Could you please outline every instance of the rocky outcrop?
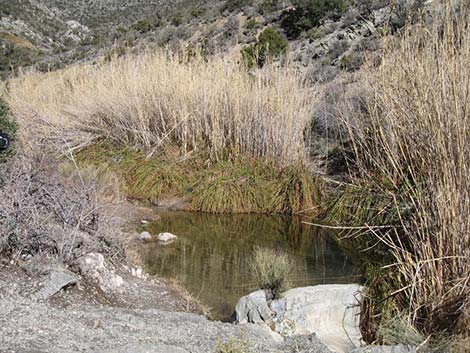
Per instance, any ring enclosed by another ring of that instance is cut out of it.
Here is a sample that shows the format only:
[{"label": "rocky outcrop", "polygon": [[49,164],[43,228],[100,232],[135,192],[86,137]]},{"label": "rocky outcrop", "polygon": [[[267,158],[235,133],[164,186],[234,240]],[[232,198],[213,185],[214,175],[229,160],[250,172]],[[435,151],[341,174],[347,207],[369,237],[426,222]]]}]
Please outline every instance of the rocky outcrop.
[{"label": "rocky outcrop", "polygon": [[91,253],[79,258],[77,261],[77,266],[80,272],[84,277],[97,283],[104,292],[115,291],[123,284],[123,280],[121,276],[117,275],[111,265],[106,262],[103,255],[98,253]]},{"label": "rocky outcrop", "polygon": [[266,294],[264,290],[259,290],[241,298],[237,304],[234,315],[234,320],[238,323],[242,324],[249,323],[272,323],[273,312],[268,306]]},{"label": "rocky outcrop", "polygon": [[362,336],[359,327],[359,318],[361,295],[361,286],[354,284],[344,285],[322,285],[292,289],[284,293],[280,299],[268,302],[263,291],[258,291],[242,298],[237,305],[234,316],[237,323],[267,323],[277,332],[287,337],[311,335],[313,333],[334,352],[347,352],[361,345]]}]

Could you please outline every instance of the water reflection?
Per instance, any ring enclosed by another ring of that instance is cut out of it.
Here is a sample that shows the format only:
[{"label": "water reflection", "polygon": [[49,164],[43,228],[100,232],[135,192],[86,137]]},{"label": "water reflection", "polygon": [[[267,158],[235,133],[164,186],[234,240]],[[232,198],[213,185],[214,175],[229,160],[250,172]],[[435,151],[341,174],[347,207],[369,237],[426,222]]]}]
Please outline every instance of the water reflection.
[{"label": "water reflection", "polygon": [[215,215],[177,212],[179,213],[160,213],[161,220],[148,226],[148,230],[154,234],[165,231],[173,233],[180,237],[174,242],[166,245],[152,243],[144,249],[144,260],[148,271],[152,274],[168,278],[176,278],[194,295],[211,308],[216,319],[228,319],[236,303],[240,297],[256,289],[256,284],[250,274],[248,263],[254,246],[260,246],[280,249],[291,255],[294,263],[294,270],[290,280],[293,287],[329,283],[349,283],[357,281],[358,271],[346,254],[341,251],[327,232],[301,223],[299,218],[261,215]]}]

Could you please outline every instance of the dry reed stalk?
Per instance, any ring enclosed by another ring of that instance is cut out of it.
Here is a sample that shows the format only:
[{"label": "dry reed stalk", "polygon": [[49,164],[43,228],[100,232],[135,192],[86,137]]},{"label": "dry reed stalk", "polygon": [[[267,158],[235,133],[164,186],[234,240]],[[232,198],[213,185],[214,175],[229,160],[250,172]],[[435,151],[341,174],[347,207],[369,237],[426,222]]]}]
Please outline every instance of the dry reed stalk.
[{"label": "dry reed stalk", "polygon": [[[459,320],[464,320],[464,309],[470,297],[470,189],[470,51],[470,35],[468,16],[463,5],[459,8],[460,14],[456,13],[450,4],[446,3],[441,9],[441,19],[436,19],[432,28],[423,24],[410,26],[398,41],[390,42],[378,72],[372,68],[364,73],[373,80],[371,94],[367,98],[367,112],[346,124],[355,148],[357,161],[362,170],[362,176],[374,182],[386,182],[388,190],[395,190],[397,194],[406,185],[406,195],[400,194],[412,211],[410,217],[402,218],[403,230],[378,234],[378,238],[387,245],[395,260],[392,269],[400,280],[394,284],[395,290],[392,296],[398,309],[408,312],[408,321],[418,327],[426,334],[431,334],[443,329],[452,330]],[[464,331],[469,332],[468,326]]]},{"label": "dry reed stalk", "polygon": [[24,141],[33,141],[33,145],[45,139],[61,148],[81,148],[100,138],[110,139],[120,143],[155,150],[163,144],[177,144],[183,153],[192,150],[208,149],[216,159],[226,149],[257,157],[275,157],[281,161],[301,160],[304,156],[304,134],[310,122],[309,108],[315,96],[314,92],[303,87],[298,73],[292,69],[270,66],[252,73],[221,58],[211,59],[207,62],[197,57],[183,63],[181,58],[162,51],[127,56],[97,65],[84,64],[45,74],[31,72],[9,82],[8,103],[23,128]]}]

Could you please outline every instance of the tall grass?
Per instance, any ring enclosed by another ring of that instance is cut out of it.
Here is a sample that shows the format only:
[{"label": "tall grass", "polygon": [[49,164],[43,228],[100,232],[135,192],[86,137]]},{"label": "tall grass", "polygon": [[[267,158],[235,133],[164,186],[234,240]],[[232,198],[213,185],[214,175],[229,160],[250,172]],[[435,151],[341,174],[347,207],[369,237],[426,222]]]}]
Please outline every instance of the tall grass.
[{"label": "tall grass", "polygon": [[193,150],[209,149],[213,158],[218,159],[222,153],[228,149],[244,154],[256,157],[274,156],[282,162],[302,159],[304,154],[304,133],[309,123],[309,107],[315,94],[302,87],[298,72],[288,68],[266,67],[251,73],[235,64],[221,58],[214,58],[207,61],[200,58],[187,59],[160,51],[117,58],[108,63],[79,65],[46,74],[30,73],[9,82],[8,103],[27,135],[24,140],[37,141],[43,138],[55,143],[62,148],[81,148],[100,138],[111,139],[121,144],[132,145],[157,151],[162,144],[177,144],[183,153]]},{"label": "tall grass", "polygon": [[[347,127],[356,152],[356,158],[362,177],[377,185],[383,185],[382,190],[395,201],[400,227],[384,232],[372,231],[380,242],[386,244],[394,260],[388,268],[394,280],[385,300],[391,301],[396,311],[405,312],[407,321],[427,335],[433,335],[442,330],[463,332],[468,335],[470,331],[468,324],[470,289],[470,54],[470,40],[469,17],[463,5],[456,11],[446,2],[432,27],[420,24],[407,27],[398,40],[390,41],[378,71],[372,68],[366,74],[373,78],[370,94],[367,98],[367,112],[348,122]],[[402,215],[403,201],[409,214]],[[409,185],[404,193],[402,185]]]}]

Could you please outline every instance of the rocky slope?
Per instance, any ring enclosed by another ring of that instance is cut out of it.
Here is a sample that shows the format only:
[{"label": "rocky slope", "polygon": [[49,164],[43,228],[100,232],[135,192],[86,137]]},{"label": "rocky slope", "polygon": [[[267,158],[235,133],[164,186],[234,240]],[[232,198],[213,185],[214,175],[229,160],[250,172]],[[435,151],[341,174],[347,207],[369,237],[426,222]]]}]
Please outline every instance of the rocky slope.
[{"label": "rocky slope", "polygon": [[54,69],[81,60],[89,60],[100,56],[120,55],[130,49],[139,49],[150,46],[169,46],[177,49],[198,47],[206,53],[232,52],[239,56],[240,49],[255,43],[260,33],[268,27],[275,27],[288,42],[292,59],[302,66],[309,67],[311,79],[315,81],[330,81],[342,70],[355,70],[362,64],[365,51],[375,51],[378,47],[377,39],[386,28],[393,30],[399,28],[407,17],[419,10],[424,1],[412,0],[395,1],[392,8],[387,0],[332,0],[328,2],[313,0],[308,1],[242,0],[180,0],[176,1],[160,0],[144,1],[100,0],[0,0],[0,70],[4,78],[17,67],[33,65],[42,70]]}]

